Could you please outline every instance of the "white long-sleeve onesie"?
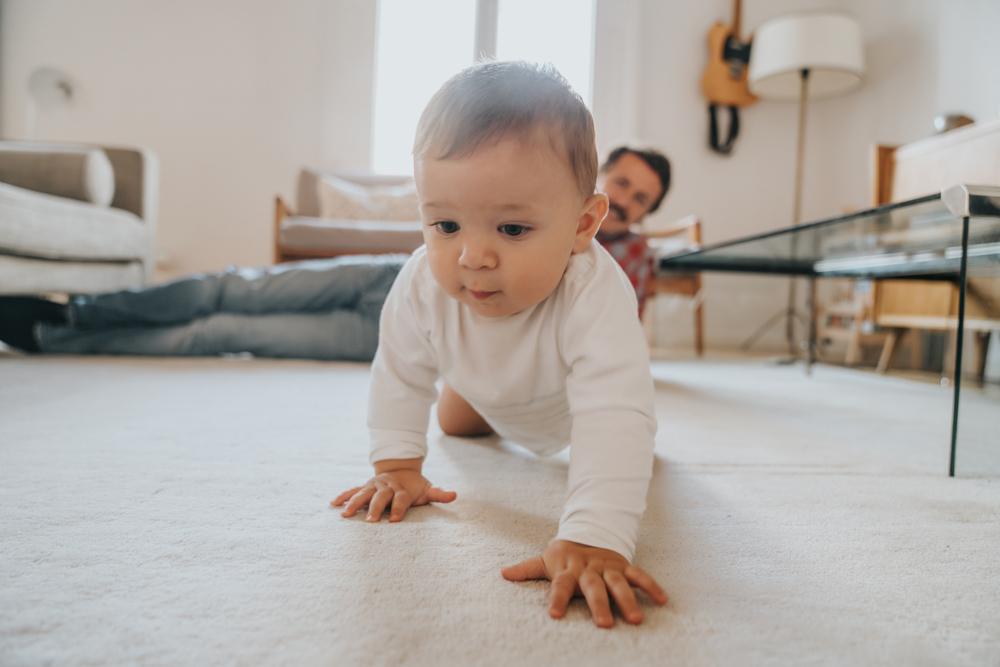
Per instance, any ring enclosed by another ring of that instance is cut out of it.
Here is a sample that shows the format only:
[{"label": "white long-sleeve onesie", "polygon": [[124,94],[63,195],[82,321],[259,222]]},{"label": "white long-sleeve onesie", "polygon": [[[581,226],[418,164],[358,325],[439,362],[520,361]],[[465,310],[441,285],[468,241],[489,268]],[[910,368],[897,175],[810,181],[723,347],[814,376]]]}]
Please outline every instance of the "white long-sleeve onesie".
[{"label": "white long-sleeve onesie", "polygon": [[437,397],[436,381],[439,377],[470,403],[498,434],[541,455],[551,455],[570,445],[570,466],[566,501],[557,538],[613,550],[632,560],[651,473],[656,426],[648,352],[639,321],[634,290],[616,261],[595,240],[587,250],[572,256],[564,276],[553,293],[534,307],[505,318],[485,318],[445,293],[432,277],[424,246],[415,251],[396,278],[382,310],[379,345],[373,363],[369,398],[370,460],[425,457],[430,409]]}]

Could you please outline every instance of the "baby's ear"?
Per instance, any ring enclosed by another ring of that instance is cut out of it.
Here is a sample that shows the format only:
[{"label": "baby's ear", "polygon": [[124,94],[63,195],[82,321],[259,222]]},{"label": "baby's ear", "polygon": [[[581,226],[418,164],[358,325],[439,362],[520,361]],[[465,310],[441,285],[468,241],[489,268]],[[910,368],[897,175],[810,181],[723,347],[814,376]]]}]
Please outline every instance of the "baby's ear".
[{"label": "baby's ear", "polygon": [[578,220],[578,226],[572,252],[576,254],[586,250],[599,229],[609,210],[609,201],[607,195],[602,193],[595,193],[586,199]]}]

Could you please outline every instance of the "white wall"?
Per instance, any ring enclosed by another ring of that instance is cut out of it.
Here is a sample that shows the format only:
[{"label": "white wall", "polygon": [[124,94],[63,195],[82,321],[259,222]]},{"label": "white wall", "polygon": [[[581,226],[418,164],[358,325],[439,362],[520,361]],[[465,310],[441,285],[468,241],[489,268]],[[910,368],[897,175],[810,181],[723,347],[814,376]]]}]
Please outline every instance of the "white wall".
[{"label": "white wall", "polygon": [[[943,111],[962,110],[981,120],[996,118],[1000,109],[1000,40],[990,35],[1000,24],[1000,2],[990,0],[759,0],[745,4],[744,27],[749,31],[772,17],[792,12],[823,8],[847,11],[858,17],[866,43],[867,72],[863,86],[844,96],[811,104],[807,124],[803,214],[807,221],[870,206],[870,150],[873,143],[906,143],[933,133],[932,118]],[[658,218],[669,219],[696,212],[703,219],[705,239],[710,243],[787,226],[792,219],[796,104],[763,101],[743,111],[741,136],[731,157],[718,156],[707,149],[705,104],[699,93],[700,75],[706,59],[704,36],[712,20],[727,19],[732,6],[728,0],[684,3],[643,0],[635,40],[641,44],[637,141],[666,151],[675,165],[676,183]],[[707,332],[712,344],[730,346],[739,343],[772,313],[785,307],[787,279],[709,273],[706,279]],[[688,345],[692,335],[689,310],[683,300],[661,299],[656,308],[658,338],[661,345]],[[783,345],[783,327],[773,327],[761,347],[775,350]]]},{"label": "white wall", "polygon": [[44,64],[66,71],[76,85],[72,107],[40,116],[35,138],[144,146],[154,149],[161,161],[161,204],[158,240],[162,275],[220,268],[228,264],[260,264],[270,261],[273,195],[292,195],[296,171],[304,164],[359,168],[367,166],[369,125],[367,107],[371,92],[371,36],[374,31],[374,12],[368,0],[272,2],[265,0],[164,1],[160,0],[5,0],[0,18],[0,134],[9,139],[25,136],[25,84],[32,69]]},{"label": "white wall", "polygon": [[895,3],[845,0],[845,7],[859,19],[866,39],[867,71],[864,86],[851,95],[818,104],[815,123],[828,131],[826,140],[830,189],[867,205],[871,174],[867,163],[871,143],[904,144],[933,134],[933,117],[944,112],[961,111],[981,121],[1000,118],[1000,41],[996,37],[1000,24],[1000,3],[996,0],[907,0]]}]

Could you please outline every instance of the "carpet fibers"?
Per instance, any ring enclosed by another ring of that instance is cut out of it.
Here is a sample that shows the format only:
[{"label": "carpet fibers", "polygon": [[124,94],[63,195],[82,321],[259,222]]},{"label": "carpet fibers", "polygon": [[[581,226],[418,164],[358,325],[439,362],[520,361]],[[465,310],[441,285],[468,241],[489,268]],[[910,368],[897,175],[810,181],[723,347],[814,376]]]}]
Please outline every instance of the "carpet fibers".
[{"label": "carpet fibers", "polygon": [[165,360],[0,357],[0,665],[271,665],[467,665],[1000,664],[1000,414],[987,395],[967,391],[957,479],[947,478],[950,392],[934,385],[822,367],[812,375],[754,360],[655,362],[659,425],[656,468],[636,561],[657,577],[672,599],[666,608],[647,604],[644,624],[597,630],[580,599],[560,622],[546,616],[546,582],[511,584],[500,578],[499,567],[538,554],[557,528],[568,458],[537,459],[510,442],[445,438],[434,428],[425,473],[433,482],[460,494],[453,504],[417,508],[399,525],[348,520],[326,506],[330,497],[367,479],[365,415],[368,365],[231,359]]}]

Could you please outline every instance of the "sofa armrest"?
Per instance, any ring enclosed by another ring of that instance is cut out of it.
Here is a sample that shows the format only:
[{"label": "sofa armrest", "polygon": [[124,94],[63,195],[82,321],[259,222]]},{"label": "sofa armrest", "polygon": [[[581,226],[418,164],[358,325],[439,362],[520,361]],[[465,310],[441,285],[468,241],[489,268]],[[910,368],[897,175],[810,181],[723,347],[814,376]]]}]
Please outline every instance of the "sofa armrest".
[{"label": "sofa armrest", "polygon": [[15,141],[0,141],[0,182],[49,195],[77,200],[106,207],[113,202],[114,188],[113,166],[105,152],[100,147]]},{"label": "sofa armrest", "polygon": [[158,205],[159,166],[157,158],[151,151],[143,149],[112,147],[102,147],[112,164],[115,182],[115,194],[111,206],[132,212],[152,227],[155,227]]},{"label": "sofa armrest", "polygon": [[[158,202],[158,161],[151,151],[141,149],[99,146],[84,144],[66,144],[30,141],[0,141],[0,181],[38,192],[106,205],[131,212],[150,225],[155,225]],[[83,169],[97,165],[98,171],[110,166],[113,180],[113,196],[107,195],[108,201],[98,201],[99,197],[88,196]]]},{"label": "sofa armrest", "polygon": [[[113,207],[132,212],[145,222],[149,230],[150,240],[155,239],[158,216],[159,184],[159,164],[155,154],[148,149],[114,147],[102,147],[113,165],[115,182],[115,195],[112,203]],[[143,262],[146,282],[150,280],[155,266],[155,244],[151,242]]]}]

